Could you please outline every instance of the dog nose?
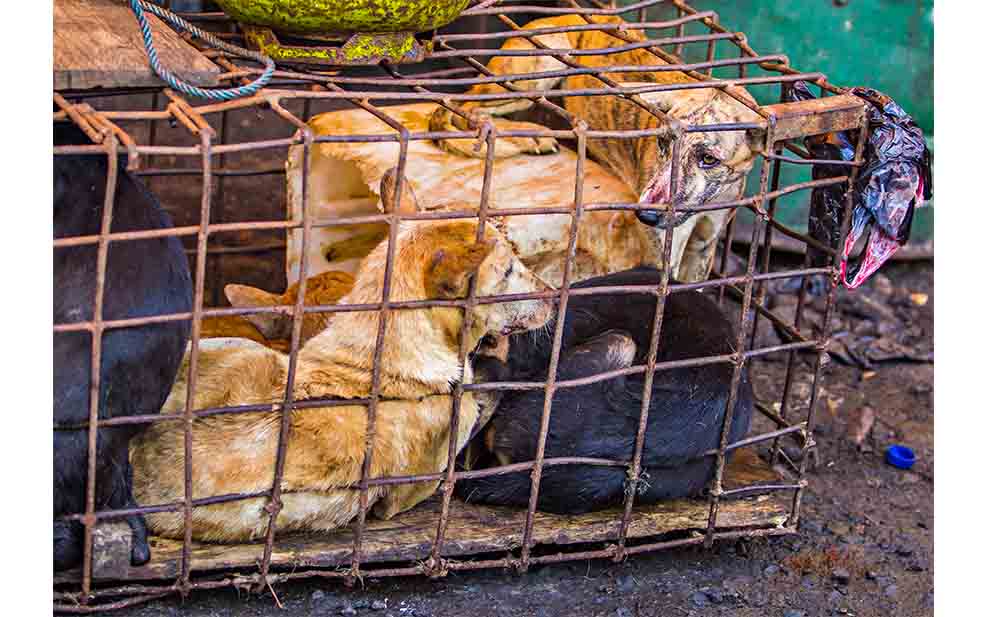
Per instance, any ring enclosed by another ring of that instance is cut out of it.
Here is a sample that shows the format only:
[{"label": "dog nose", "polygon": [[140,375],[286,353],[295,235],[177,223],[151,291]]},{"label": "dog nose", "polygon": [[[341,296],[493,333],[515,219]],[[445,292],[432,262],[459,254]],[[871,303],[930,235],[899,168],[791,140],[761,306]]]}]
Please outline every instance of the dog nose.
[{"label": "dog nose", "polygon": [[639,221],[644,224],[653,227],[659,224],[661,218],[658,212],[654,210],[636,210],[636,216]]},{"label": "dog nose", "polygon": [[668,213],[655,210],[637,210],[636,216],[640,222],[651,227],[663,230],[677,227],[685,222],[692,217],[694,213],[688,212],[676,212],[671,217]]}]

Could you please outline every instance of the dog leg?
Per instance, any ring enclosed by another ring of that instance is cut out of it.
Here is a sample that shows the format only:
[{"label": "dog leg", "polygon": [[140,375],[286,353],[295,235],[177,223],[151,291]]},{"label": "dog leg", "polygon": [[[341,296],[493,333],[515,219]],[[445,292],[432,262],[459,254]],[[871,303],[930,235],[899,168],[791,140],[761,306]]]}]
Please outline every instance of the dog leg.
[{"label": "dog leg", "polygon": [[[495,142],[495,159],[509,158],[521,154],[552,154],[559,151],[558,142],[552,137],[536,136],[538,137],[496,137]],[[452,154],[469,158],[486,158],[486,140],[461,138],[437,140],[437,145],[442,149]],[[441,131],[466,130],[466,122],[462,121],[463,127],[457,126],[450,111],[440,106],[430,122],[430,130]],[[505,120],[498,118],[490,118],[496,130],[547,130],[546,127],[532,123]],[[463,120],[458,116],[454,116],[458,120]]]},{"label": "dog leg", "polygon": [[[391,489],[374,505],[373,514],[379,518],[387,520],[400,513],[408,510],[432,496],[440,485],[437,481],[398,485]],[[401,471],[401,475],[413,475],[442,472],[446,470],[449,452],[449,424],[445,429],[436,433],[425,447],[414,454],[412,460]],[[472,393],[464,393],[461,402],[456,444],[457,453],[463,449],[472,433],[478,418],[478,405]],[[434,412],[448,414],[449,397],[440,397],[446,399]]]},{"label": "dog leg", "polygon": [[77,521],[54,521],[53,530],[54,548],[53,553],[54,571],[60,571],[73,567],[82,561],[83,553],[83,525]]},{"label": "dog leg", "polygon": [[[461,109],[472,115],[475,121],[481,121],[485,118],[491,119],[496,130],[547,130],[542,125],[526,122],[510,121],[498,117],[525,110],[535,105],[531,99],[471,101],[461,104]],[[552,56],[496,56],[488,63],[487,68],[495,76],[528,73],[540,73],[564,70],[566,66]],[[522,154],[550,154],[558,151],[558,145],[555,139],[550,137],[498,137],[495,142],[495,158],[505,158]],[[486,154],[486,142],[472,139],[444,139],[436,142],[441,148],[451,153],[472,158],[484,158]],[[461,116],[455,115],[447,108],[439,106],[430,119],[430,131],[469,130],[469,122]],[[511,82],[515,90],[538,91],[552,89],[562,81],[564,77],[545,77],[536,79]],[[565,50],[573,48],[566,33],[555,33],[535,37],[537,41],[548,48]],[[502,50],[529,50],[537,48],[528,39],[512,38],[503,43]],[[508,90],[496,83],[474,85],[468,94],[488,94],[503,93]],[[525,28],[551,26],[557,19],[545,19],[529,25]]]}]

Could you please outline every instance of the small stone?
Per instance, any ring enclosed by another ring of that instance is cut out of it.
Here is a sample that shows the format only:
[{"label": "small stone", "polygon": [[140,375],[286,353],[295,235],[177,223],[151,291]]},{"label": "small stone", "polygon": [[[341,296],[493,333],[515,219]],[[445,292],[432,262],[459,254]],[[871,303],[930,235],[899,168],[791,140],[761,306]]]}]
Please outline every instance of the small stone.
[{"label": "small stone", "polygon": [[357,611],[350,602],[345,602],[343,607],[340,612],[342,615],[349,616],[356,615]]},{"label": "small stone", "polygon": [[823,532],[823,525],[819,521],[802,519],[800,522],[800,528],[808,533],[819,534]]},{"label": "small stone", "polygon": [[715,604],[722,604],[725,600],[725,594],[723,590],[716,588],[705,588],[700,591],[705,594],[710,601]]},{"label": "small stone", "polygon": [[872,289],[878,294],[882,296],[889,296],[894,292],[894,287],[888,277],[883,274],[879,273],[872,276]]},{"label": "small stone", "polygon": [[892,584],[885,588],[884,593],[885,597],[890,598],[896,598],[898,590],[896,585]]},{"label": "small stone", "polygon": [[616,617],[633,617],[633,613],[630,609],[623,607],[617,609],[616,613]]},{"label": "small stone", "polygon": [[914,549],[908,545],[900,544],[895,549],[896,554],[902,557],[911,557],[914,553]]},{"label": "small stone", "polygon": [[769,577],[774,576],[780,572],[781,568],[774,564],[767,566],[763,571],[764,575]]},{"label": "small stone", "polygon": [[827,523],[827,530],[832,534],[836,536],[844,536],[850,533],[850,526],[845,523],[835,521]]},{"label": "small stone", "polygon": [[370,602],[366,600],[357,600],[352,603],[354,609],[364,609],[369,608]]},{"label": "small stone", "polygon": [[907,566],[906,569],[911,572],[923,572],[928,568],[928,564],[926,559],[917,556],[913,558]]},{"label": "small stone", "polygon": [[831,578],[839,584],[843,585],[847,585],[850,580],[850,574],[848,570],[844,568],[835,568],[831,573]]},{"label": "small stone", "polygon": [[829,594],[828,598],[828,602],[833,605],[840,604],[843,600],[843,594],[836,590],[834,590]]},{"label": "small stone", "polygon": [[320,590],[317,590],[312,593],[310,597],[311,601],[316,602],[323,600],[325,596],[324,592]]},{"label": "small stone", "polygon": [[865,574],[865,578],[868,580],[873,581],[877,579],[878,577],[878,573],[872,570],[868,570]]},{"label": "small stone", "polygon": [[376,600],[371,603],[371,609],[376,611],[381,610],[387,610],[387,601]]},{"label": "small stone", "polygon": [[697,591],[690,596],[690,601],[692,605],[698,608],[702,608],[708,606],[710,603],[710,601],[706,594],[701,591]]}]

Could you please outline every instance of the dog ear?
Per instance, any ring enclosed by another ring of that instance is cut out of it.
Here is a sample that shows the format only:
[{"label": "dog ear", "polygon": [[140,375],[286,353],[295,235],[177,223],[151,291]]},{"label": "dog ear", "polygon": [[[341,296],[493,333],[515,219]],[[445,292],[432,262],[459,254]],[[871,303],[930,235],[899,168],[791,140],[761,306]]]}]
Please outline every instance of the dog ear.
[{"label": "dog ear", "polygon": [[415,213],[419,210],[417,199],[412,189],[410,181],[406,178],[403,178],[400,197],[396,208],[395,199],[395,189],[399,176],[397,167],[391,167],[384,175],[381,180],[379,190],[384,212],[388,213],[393,212],[398,212],[404,214],[410,214]]},{"label": "dog ear", "polygon": [[760,154],[766,151],[765,143],[766,135],[766,131],[759,129],[750,129],[745,132],[749,148],[753,154]]},{"label": "dog ear", "polygon": [[[235,284],[227,284],[224,289],[224,293],[233,307],[242,308],[273,306],[284,304],[282,296],[273,294],[253,287]],[[291,317],[280,313],[258,313],[243,316],[258,329],[265,338],[269,340],[290,338],[292,321]]]},{"label": "dog ear", "polygon": [[464,245],[446,246],[438,249],[433,255],[427,268],[425,280],[427,298],[458,298],[466,295],[470,277],[477,272],[481,264],[494,248],[493,240],[484,242],[474,242]]}]

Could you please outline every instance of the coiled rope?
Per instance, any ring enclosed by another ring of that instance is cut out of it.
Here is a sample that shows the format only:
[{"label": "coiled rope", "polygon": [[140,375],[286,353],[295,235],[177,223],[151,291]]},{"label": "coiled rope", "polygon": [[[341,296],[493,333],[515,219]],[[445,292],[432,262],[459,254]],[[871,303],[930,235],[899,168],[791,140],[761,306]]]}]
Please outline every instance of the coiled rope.
[{"label": "coiled rope", "polygon": [[[188,95],[206,99],[226,101],[254,95],[269,82],[276,67],[272,59],[260,53],[229,44],[191,24],[169,10],[145,0],[130,0],[130,4],[141,29],[144,45],[152,70],[173,89]],[[162,65],[153,42],[151,28],[145,10],[167,22],[177,29],[184,31],[203,41],[211,47],[241,57],[254,60],[263,64],[265,68],[262,74],[254,81],[243,86],[224,89],[205,89],[193,86],[181,80]]]}]

